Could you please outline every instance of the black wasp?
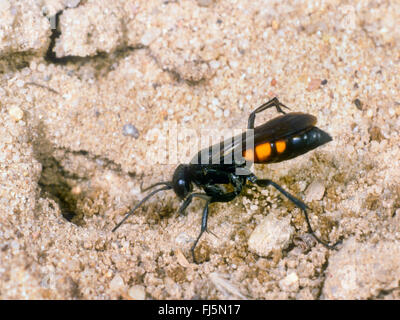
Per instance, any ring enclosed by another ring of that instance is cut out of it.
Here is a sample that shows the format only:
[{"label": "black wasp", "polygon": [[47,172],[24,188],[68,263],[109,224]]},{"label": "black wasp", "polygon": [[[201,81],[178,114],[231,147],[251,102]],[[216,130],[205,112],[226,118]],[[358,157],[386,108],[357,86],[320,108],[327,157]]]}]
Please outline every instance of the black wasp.
[{"label": "black wasp", "polygon": [[[156,183],[145,190],[158,186],[164,186],[151,192],[126,214],[123,220],[112,230],[113,232],[146,201],[160,191],[173,189],[175,193],[183,202],[179,210],[181,215],[195,197],[203,199],[205,203],[202,217],[201,230],[191,249],[193,259],[196,263],[194,251],[200,238],[207,229],[207,222],[210,204],[214,202],[229,202],[238,196],[247,182],[255,184],[262,187],[273,186],[304,212],[309,231],[318,242],[329,248],[333,248],[336,244],[330,245],[318,238],[315,234],[311,226],[306,209],[307,205],[289,193],[276,183],[268,179],[260,179],[248,170],[248,163],[273,163],[291,159],[316,148],[332,140],[330,135],[315,126],[317,119],[312,115],[299,112],[284,113],[282,107],[289,109],[275,97],[257,108],[248,117],[248,130],[239,136],[228,139],[208,148],[199,151],[189,164],[181,164],[176,168],[171,181]],[[259,126],[254,128],[256,114],[261,112],[274,106],[281,115]],[[193,192],[193,185],[204,191],[202,192]],[[222,185],[230,185],[230,192]],[[234,156],[235,161],[226,161]]]}]

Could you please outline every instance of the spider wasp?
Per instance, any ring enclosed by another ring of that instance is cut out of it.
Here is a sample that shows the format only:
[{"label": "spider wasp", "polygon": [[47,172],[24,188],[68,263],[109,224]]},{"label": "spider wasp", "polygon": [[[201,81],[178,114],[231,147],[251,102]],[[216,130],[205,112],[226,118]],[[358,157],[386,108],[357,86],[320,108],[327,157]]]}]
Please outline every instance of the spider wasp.
[{"label": "spider wasp", "polygon": [[[248,163],[263,164],[280,162],[297,157],[331,141],[331,136],[327,133],[315,126],[317,120],[315,116],[300,112],[294,112],[286,113],[282,108],[290,109],[284,105],[275,97],[257,108],[249,114],[247,131],[242,134],[199,151],[189,164],[179,164],[175,170],[171,181],[159,182],[148,187],[144,191],[160,186],[145,197],[125,215],[122,221],[117,224],[112,231],[116,231],[122,223],[144,203],[158,192],[172,189],[178,197],[183,202],[178,212],[182,215],[194,198],[203,199],[205,203],[201,221],[201,229],[199,234],[191,248],[192,259],[196,264],[195,249],[202,235],[206,230],[210,204],[216,202],[230,202],[240,194],[247,182],[263,187],[272,186],[280,192],[289,200],[303,211],[309,232],[319,243],[332,250],[340,241],[331,245],[318,238],[312,229],[307,212],[309,208],[306,204],[289,193],[278,184],[268,179],[259,179],[249,169]],[[280,115],[259,126],[254,127],[256,115],[261,112],[274,106]],[[202,190],[204,192],[193,192],[193,185]],[[230,185],[232,191],[228,191],[222,185]],[[234,157],[236,161],[226,161]]]}]

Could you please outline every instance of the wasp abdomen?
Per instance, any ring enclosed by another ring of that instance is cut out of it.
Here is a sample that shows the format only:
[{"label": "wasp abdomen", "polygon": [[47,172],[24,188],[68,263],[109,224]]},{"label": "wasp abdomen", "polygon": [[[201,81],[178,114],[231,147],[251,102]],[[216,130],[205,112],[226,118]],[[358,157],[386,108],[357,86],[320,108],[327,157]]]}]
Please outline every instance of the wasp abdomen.
[{"label": "wasp abdomen", "polygon": [[317,127],[311,127],[310,129],[300,134],[288,137],[287,156],[281,158],[276,162],[293,158],[312,150],[332,140],[331,136],[322,130]]},{"label": "wasp abdomen", "polygon": [[247,161],[251,161],[255,163],[268,163],[279,162],[293,158],[305,153],[318,147],[332,140],[332,139],[327,133],[316,127],[311,127],[310,129],[286,137],[275,141],[267,141],[256,145],[254,149],[248,149],[243,152],[243,156]]}]

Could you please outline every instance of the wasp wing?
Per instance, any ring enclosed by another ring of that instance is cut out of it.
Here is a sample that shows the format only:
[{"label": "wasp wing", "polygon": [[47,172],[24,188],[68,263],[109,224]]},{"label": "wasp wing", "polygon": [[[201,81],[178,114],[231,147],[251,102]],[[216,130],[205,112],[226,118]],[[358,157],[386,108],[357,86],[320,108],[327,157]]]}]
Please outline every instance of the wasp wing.
[{"label": "wasp wing", "polygon": [[242,155],[243,151],[250,149],[259,144],[267,142],[273,142],[294,134],[299,133],[315,125],[317,121],[316,117],[312,115],[298,112],[294,112],[279,116],[257,127],[253,130],[247,130],[241,134],[225,140],[202,150],[192,159],[192,163],[196,163],[231,164],[234,158],[234,162],[244,162]]},{"label": "wasp wing", "polygon": [[259,126],[254,129],[254,144],[257,145],[261,143],[277,141],[282,139],[288,136],[296,134],[310,128],[316,124],[317,120],[315,116],[308,114],[298,112],[294,112],[279,116]]}]

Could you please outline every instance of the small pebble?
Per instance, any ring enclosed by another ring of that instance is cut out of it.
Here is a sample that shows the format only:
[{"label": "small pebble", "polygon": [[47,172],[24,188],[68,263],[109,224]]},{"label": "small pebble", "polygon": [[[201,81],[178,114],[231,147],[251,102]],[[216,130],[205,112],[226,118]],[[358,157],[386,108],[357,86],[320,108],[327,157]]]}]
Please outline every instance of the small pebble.
[{"label": "small pebble", "polygon": [[23,80],[19,79],[16,81],[16,83],[17,87],[22,88],[24,86],[25,82]]},{"label": "small pebble", "polygon": [[376,126],[372,126],[368,131],[370,135],[371,140],[373,141],[377,141],[379,142],[383,140],[384,138],[383,134],[382,133],[380,128]]},{"label": "small pebble", "polygon": [[289,274],[286,277],[280,281],[279,282],[279,286],[281,290],[288,292],[294,292],[298,291],[299,287],[299,279],[298,275],[294,272],[293,272]]},{"label": "small pebble", "polygon": [[222,117],[223,113],[224,112],[220,109],[217,109],[215,113],[215,116],[218,118]]},{"label": "small pebble", "polygon": [[239,64],[239,62],[235,60],[231,60],[230,62],[229,60],[229,65],[234,69],[238,68]]},{"label": "small pebble", "polygon": [[213,0],[197,0],[197,4],[200,6],[205,7],[209,7],[213,2]]},{"label": "small pebble", "polygon": [[362,110],[363,109],[362,107],[362,103],[358,98],[353,101],[353,103],[354,103],[358,110]]},{"label": "small pebble", "polygon": [[71,190],[71,194],[75,195],[79,195],[82,191],[81,187],[79,186],[74,186]]},{"label": "small pebble", "polygon": [[40,63],[37,68],[38,71],[40,72],[44,72],[46,68],[46,66],[42,63]]},{"label": "small pebble", "polygon": [[37,63],[35,61],[31,61],[30,63],[30,67],[31,71],[35,71],[37,67]]},{"label": "small pebble", "polygon": [[215,98],[214,97],[211,101],[212,105],[215,106],[219,106],[220,104],[220,103],[219,99]]},{"label": "small pebble", "polygon": [[65,3],[66,7],[70,8],[74,8],[78,6],[80,2],[80,0],[66,0]]},{"label": "small pebble", "polygon": [[260,256],[267,257],[275,251],[280,250],[287,248],[294,232],[294,228],[290,225],[290,217],[288,216],[285,218],[278,218],[273,214],[269,214],[254,230],[250,236],[248,241],[249,249]]},{"label": "small pebble", "polygon": [[212,272],[209,276],[210,281],[211,281],[218,290],[233,298],[240,299],[246,299],[246,298],[236,286],[230,281],[229,280],[229,275],[225,274],[221,274],[217,272]]},{"label": "small pebble", "polygon": [[253,211],[254,211],[258,210],[258,206],[253,204],[250,206],[250,210]]},{"label": "small pebble", "polygon": [[190,236],[184,232],[180,233],[175,239],[175,242],[179,245],[184,245],[191,242],[192,240]]},{"label": "small pebble", "polygon": [[160,31],[157,29],[154,28],[150,29],[144,34],[140,40],[140,43],[144,45],[144,46],[148,46],[153,42],[159,37]]},{"label": "small pebble", "polygon": [[105,273],[105,277],[110,278],[113,276],[113,272],[110,270],[109,270]]},{"label": "small pebble", "polygon": [[185,267],[185,268],[190,266],[190,264],[180,249],[177,249],[175,253],[175,254],[177,258],[178,263],[183,267]]},{"label": "small pebble", "polygon": [[18,107],[13,107],[9,109],[9,114],[12,119],[16,121],[20,121],[23,117],[24,113],[23,114],[23,110]]},{"label": "small pebble", "polygon": [[124,281],[121,276],[117,274],[111,281],[110,284],[110,289],[114,291],[120,291],[124,288],[125,284]]},{"label": "small pebble", "polygon": [[210,62],[210,65],[212,69],[218,69],[220,66],[220,62],[215,60],[214,60]]},{"label": "small pebble", "polygon": [[128,291],[128,294],[131,299],[136,300],[145,300],[146,293],[144,287],[139,285],[135,285],[131,287],[130,287]]},{"label": "small pebble", "polygon": [[271,26],[273,30],[277,30],[279,27],[279,23],[275,20],[273,20],[271,24]]},{"label": "small pebble", "polygon": [[325,85],[329,82],[325,79],[321,81],[321,85]]},{"label": "small pebble", "polygon": [[321,83],[321,79],[311,79],[308,85],[307,90],[308,91],[313,91],[319,88],[320,88]]},{"label": "small pebble", "polygon": [[325,188],[323,184],[320,180],[314,180],[307,188],[305,192],[305,202],[307,203],[315,200],[318,201],[322,199],[325,192]]},{"label": "small pebble", "polygon": [[302,192],[305,190],[307,185],[305,181],[302,180],[298,182],[299,191]]},{"label": "small pebble", "polygon": [[134,125],[130,124],[125,124],[123,127],[123,135],[126,136],[130,136],[135,138],[136,139],[140,138],[139,137],[139,132],[137,128]]}]

